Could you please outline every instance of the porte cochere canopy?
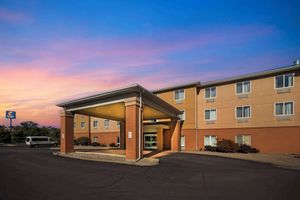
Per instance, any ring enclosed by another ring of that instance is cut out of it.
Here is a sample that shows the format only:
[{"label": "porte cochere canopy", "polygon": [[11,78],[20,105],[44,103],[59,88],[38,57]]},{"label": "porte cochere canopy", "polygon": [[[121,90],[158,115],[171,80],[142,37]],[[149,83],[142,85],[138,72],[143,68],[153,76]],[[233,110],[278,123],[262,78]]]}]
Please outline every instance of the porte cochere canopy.
[{"label": "porte cochere canopy", "polygon": [[171,150],[178,151],[180,150],[180,133],[181,125],[178,116],[182,112],[158,97],[148,90],[137,84],[131,86],[94,95],[65,102],[56,105],[64,109],[61,112],[61,153],[68,153],[74,151],[73,141],[74,137],[74,129],[73,125],[74,121],[74,114],[78,114],[120,121],[120,148],[126,148],[126,159],[131,160],[140,160],[143,156],[143,122],[151,120],[168,120],[163,124],[168,126],[170,131],[170,138]]}]

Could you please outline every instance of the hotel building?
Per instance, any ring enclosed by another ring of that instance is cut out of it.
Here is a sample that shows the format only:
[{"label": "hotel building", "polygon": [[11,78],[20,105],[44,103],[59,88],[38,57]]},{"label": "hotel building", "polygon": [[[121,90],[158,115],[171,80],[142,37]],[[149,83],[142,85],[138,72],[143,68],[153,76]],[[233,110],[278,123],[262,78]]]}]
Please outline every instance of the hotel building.
[{"label": "hotel building", "polygon": [[[258,149],[263,153],[300,153],[300,64],[297,60],[294,65],[214,81],[204,82],[196,82],[159,89],[146,93],[157,97],[151,97],[153,102],[160,99],[158,103],[161,107],[147,116],[147,108],[143,108],[142,125],[139,129],[142,133],[140,145],[145,149],[155,149],[159,150],[172,149],[172,140],[168,139],[172,137],[172,129],[169,125],[171,117],[160,117],[156,112],[160,111],[167,105],[177,109],[176,114],[180,121],[180,129],[178,138],[178,150],[187,151],[202,151],[206,145],[215,146],[218,139],[229,139],[239,144],[246,144]],[[103,110],[104,115],[97,115],[90,112],[78,112],[74,113],[74,138],[84,137],[90,137],[91,142],[96,142],[108,145],[113,143],[124,146],[121,141],[123,137],[129,137],[125,118],[112,117],[109,113],[119,113],[127,116],[123,108],[114,105]],[[59,106],[70,111],[76,110],[69,109],[72,102],[68,102]],[[122,131],[127,133],[122,137]],[[104,118],[110,116],[108,120]]]}]

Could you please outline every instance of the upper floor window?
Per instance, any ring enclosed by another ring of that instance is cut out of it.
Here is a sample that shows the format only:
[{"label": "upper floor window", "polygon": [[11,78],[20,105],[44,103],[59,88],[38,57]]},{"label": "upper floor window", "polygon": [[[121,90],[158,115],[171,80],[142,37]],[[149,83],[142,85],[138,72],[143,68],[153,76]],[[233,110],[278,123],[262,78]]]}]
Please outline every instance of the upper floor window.
[{"label": "upper floor window", "polygon": [[236,83],[236,92],[237,94],[241,94],[250,93],[250,89],[251,85],[250,86],[250,81],[242,81],[244,82],[240,82]]},{"label": "upper floor window", "polygon": [[182,111],[182,113],[178,115],[179,119],[182,121],[186,120],[185,119],[185,111]]},{"label": "upper floor window", "polygon": [[80,128],[84,128],[85,126],[85,122],[81,122],[80,126],[82,127]]},{"label": "upper floor window", "polygon": [[109,121],[110,120],[106,119],[104,121],[104,127],[107,128],[109,127]]},{"label": "upper floor window", "polygon": [[275,115],[278,116],[289,115],[293,115],[294,113],[294,103],[292,102],[279,102],[281,103],[276,103],[275,106]]},{"label": "upper floor window", "polygon": [[93,127],[96,128],[98,127],[98,121],[94,120],[96,121],[93,121]]},{"label": "upper floor window", "polygon": [[251,114],[251,111],[250,106],[238,106],[240,107],[236,107],[236,118],[250,118]]},{"label": "upper floor window", "polygon": [[293,86],[293,82],[294,74],[287,74],[283,75],[279,75],[275,77],[275,87],[278,88],[284,88],[291,87]]},{"label": "upper floor window", "polygon": [[178,89],[180,90],[175,90],[174,93],[174,97],[175,101],[179,101],[184,100],[185,96],[185,92],[184,89]]},{"label": "upper floor window", "polygon": [[205,97],[206,99],[215,98],[216,96],[216,87],[212,87],[210,88],[206,88],[205,91]]},{"label": "upper floor window", "polygon": [[205,110],[205,120],[208,121],[212,120],[216,120],[216,111],[217,113],[216,109],[208,109],[210,110]]}]

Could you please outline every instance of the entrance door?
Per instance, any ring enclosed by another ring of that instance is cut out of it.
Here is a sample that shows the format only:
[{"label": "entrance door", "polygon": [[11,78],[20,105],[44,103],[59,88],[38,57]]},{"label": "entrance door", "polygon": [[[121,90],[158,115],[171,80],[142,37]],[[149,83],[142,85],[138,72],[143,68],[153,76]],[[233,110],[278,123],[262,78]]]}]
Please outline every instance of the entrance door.
[{"label": "entrance door", "polygon": [[157,134],[155,133],[144,133],[144,149],[157,149]]}]

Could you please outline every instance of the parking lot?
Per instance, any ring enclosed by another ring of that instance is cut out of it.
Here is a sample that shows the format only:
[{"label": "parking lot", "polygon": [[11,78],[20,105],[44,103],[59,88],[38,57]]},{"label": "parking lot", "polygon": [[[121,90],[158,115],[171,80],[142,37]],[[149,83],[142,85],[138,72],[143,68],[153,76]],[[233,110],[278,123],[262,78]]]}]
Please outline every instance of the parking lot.
[{"label": "parking lot", "polygon": [[174,199],[252,199],[299,199],[300,171],[278,168],[271,165],[232,159],[200,155],[184,154],[178,153],[161,158],[160,165],[153,167],[144,167],[98,162],[79,160],[54,156],[49,148],[6,147],[0,146],[0,200],[13,199],[65,199]]}]

